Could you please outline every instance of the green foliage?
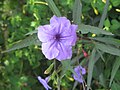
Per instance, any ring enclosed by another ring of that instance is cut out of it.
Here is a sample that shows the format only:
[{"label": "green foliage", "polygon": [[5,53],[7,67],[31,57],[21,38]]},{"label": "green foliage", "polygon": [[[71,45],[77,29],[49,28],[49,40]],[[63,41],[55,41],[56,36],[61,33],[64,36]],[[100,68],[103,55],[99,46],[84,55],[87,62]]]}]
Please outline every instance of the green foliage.
[{"label": "green foliage", "polygon": [[[61,90],[69,90],[71,89],[76,90],[80,90],[79,88],[83,89],[87,88],[87,90],[91,89],[96,90],[105,90],[109,88],[113,90],[120,90],[120,72],[119,68],[120,64],[120,58],[117,56],[120,56],[120,18],[118,9],[120,4],[120,0],[61,0],[19,0],[21,1],[15,0],[0,0],[0,15],[1,13],[0,20],[0,90],[44,90],[43,86],[38,82],[37,77],[39,75],[43,77],[48,76],[43,73],[50,75],[50,86],[55,89],[61,83]],[[73,50],[73,55],[71,60],[67,60],[60,62],[56,61],[56,68],[53,60],[49,61],[43,56],[41,49],[41,43],[38,39],[36,34],[37,32],[36,28],[40,25],[47,24],[49,23],[49,19],[54,15],[59,16],[65,16],[68,18],[74,23],[79,25],[77,32],[78,40]],[[84,78],[85,82],[83,85],[78,83],[79,82],[74,82],[72,75],[74,73],[73,68],[78,65],[81,65],[86,68],[87,72],[86,76]],[[82,48],[88,53],[88,57],[84,57],[82,52]]]},{"label": "green foliage", "polygon": [[115,76],[115,75],[119,68],[120,64],[120,58],[119,56],[116,60],[112,69],[110,81],[109,86],[110,87]]},{"label": "green foliage", "polygon": [[120,5],[120,0],[111,0],[112,5],[115,7],[118,7],[116,6]]},{"label": "green foliage", "polygon": [[99,43],[95,43],[96,48],[102,50],[103,52],[110,53],[110,54],[120,56],[120,50],[117,48],[113,46],[103,44]]},{"label": "green foliage", "polygon": [[89,63],[88,64],[88,70],[87,83],[88,87],[87,85],[87,90],[91,89],[90,88],[92,77],[93,70],[95,62],[95,58],[96,54],[95,56],[96,52],[95,48],[94,48],[91,54]]},{"label": "green foliage", "polygon": [[53,0],[45,0],[48,4],[50,8],[54,14],[54,15],[58,16],[62,16],[61,15],[58,9],[54,3]]},{"label": "green foliage", "polygon": [[100,42],[107,44],[113,45],[117,47],[119,47],[120,45],[120,40],[112,38],[113,37],[96,37],[92,38],[89,38]]},{"label": "green foliage", "polygon": [[81,21],[82,11],[82,5],[80,0],[75,0],[73,11],[73,22],[78,25],[80,25]]},{"label": "green foliage", "polygon": [[90,32],[91,33],[96,34],[100,35],[99,34],[112,35],[114,35],[110,32],[108,32],[96,27],[88,25],[80,25],[79,28],[79,32],[80,30],[82,34],[86,34]]},{"label": "green foliage", "polygon": [[1,52],[3,53],[8,52],[18,49],[19,49],[32,45],[40,45],[41,44],[37,37],[36,36],[38,35],[34,34],[26,38],[21,41],[19,41],[15,44],[9,49],[5,51]]}]

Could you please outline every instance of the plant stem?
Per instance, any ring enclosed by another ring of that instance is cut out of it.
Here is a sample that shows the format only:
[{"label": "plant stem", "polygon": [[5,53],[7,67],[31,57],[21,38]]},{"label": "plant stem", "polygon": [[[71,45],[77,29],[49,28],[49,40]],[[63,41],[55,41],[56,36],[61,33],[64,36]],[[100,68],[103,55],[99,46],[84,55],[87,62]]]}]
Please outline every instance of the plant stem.
[{"label": "plant stem", "polygon": [[83,90],[85,90],[84,82],[83,84],[82,82]]},{"label": "plant stem", "polygon": [[[57,73],[57,90],[60,90],[60,79]],[[56,65],[56,59],[54,59],[54,71],[57,72]]]},{"label": "plant stem", "polygon": [[58,76],[58,86],[57,90],[60,90],[60,78]]},{"label": "plant stem", "polygon": [[56,59],[54,59],[54,71],[56,71]]}]

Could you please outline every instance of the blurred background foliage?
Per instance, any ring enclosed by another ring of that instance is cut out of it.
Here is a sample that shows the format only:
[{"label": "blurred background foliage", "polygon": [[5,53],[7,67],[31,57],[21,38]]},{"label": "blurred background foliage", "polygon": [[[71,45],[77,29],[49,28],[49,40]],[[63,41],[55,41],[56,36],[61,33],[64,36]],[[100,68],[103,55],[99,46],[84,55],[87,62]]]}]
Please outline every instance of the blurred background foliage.
[{"label": "blurred background foliage", "polygon": [[[34,31],[40,25],[48,24],[49,23],[49,19],[54,15],[48,6],[48,4],[43,0],[0,0],[0,52],[5,50],[9,48],[15,44],[16,43],[28,36],[29,35],[24,35],[31,31]],[[8,53],[0,53],[0,90],[44,90],[43,86],[39,83],[36,77],[39,75],[45,78],[47,76],[43,74],[52,62],[47,60],[47,63],[45,58],[41,51],[41,47],[38,45],[31,45],[31,46],[18,50],[13,51]],[[108,83],[110,79],[111,71],[113,66],[114,60],[118,59],[120,60],[117,56],[115,56],[108,54],[104,54],[103,56],[105,60],[104,62],[100,60],[96,63],[94,72],[93,76],[92,87],[93,90],[104,90],[108,89]],[[98,26],[106,1],[107,0],[82,0],[82,23],[91,25],[96,26]],[[120,39],[120,0],[110,0],[110,2],[107,16],[104,22],[104,26],[103,29],[107,30],[113,33],[114,34],[116,39]],[[74,0],[54,0],[54,1],[56,5],[59,9],[63,17],[64,16],[65,16],[72,21],[72,12],[73,8]],[[61,84],[62,86],[62,90],[70,90],[70,88],[72,88],[74,83],[72,77],[71,79],[71,74],[69,71],[66,76],[67,77],[64,77]],[[112,90],[119,90],[120,88],[120,70],[118,70],[114,78],[114,80],[111,86]],[[86,47],[86,51],[91,52],[91,50],[89,50],[90,45],[89,44],[84,46]],[[92,36],[92,34],[87,34],[87,36]],[[79,90],[78,86],[75,90]],[[86,58],[82,58],[83,61]],[[78,46],[79,48],[79,43]]]}]

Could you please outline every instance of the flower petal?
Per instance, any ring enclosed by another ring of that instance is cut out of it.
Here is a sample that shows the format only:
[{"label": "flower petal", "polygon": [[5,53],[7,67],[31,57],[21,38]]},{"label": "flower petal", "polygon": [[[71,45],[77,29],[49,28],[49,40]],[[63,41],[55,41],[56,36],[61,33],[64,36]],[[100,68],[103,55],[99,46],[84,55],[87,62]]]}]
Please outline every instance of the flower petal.
[{"label": "flower petal", "polygon": [[45,43],[42,43],[42,51],[46,58],[48,58],[50,60],[55,58],[59,53],[58,49],[56,47],[56,41],[52,40]]},{"label": "flower petal", "polygon": [[52,89],[47,83],[46,81],[39,76],[38,77],[39,82],[43,85],[46,90]]},{"label": "flower petal", "polygon": [[62,32],[66,30],[66,28],[67,28],[71,25],[69,20],[65,17],[57,17],[54,15],[50,20],[50,24],[51,26],[56,28],[55,31],[55,32],[60,34]]},{"label": "flower petal", "polygon": [[57,24],[61,24],[70,23],[70,21],[65,17],[58,17],[54,15],[50,20],[50,25],[51,25],[55,24],[53,25]]},{"label": "flower petal", "polygon": [[55,58],[58,59],[60,62],[61,60],[70,59],[72,56],[72,47],[70,46],[65,46],[63,43],[59,42],[59,45],[58,43],[57,47],[59,51],[59,53],[57,57]]},{"label": "flower petal", "polygon": [[76,74],[73,74],[73,78],[77,81],[81,83],[83,83],[83,78],[82,74],[83,76],[86,72],[85,68],[84,68],[81,66],[76,66],[78,67],[74,68],[74,70]]},{"label": "flower petal", "polygon": [[76,30],[78,29],[78,25],[71,25],[71,34],[73,37],[72,44],[75,45],[77,39]]},{"label": "flower petal", "polygon": [[81,74],[80,76],[76,75],[73,75],[73,78],[80,83],[83,83],[83,80]]},{"label": "flower petal", "polygon": [[49,76],[45,78],[45,82],[46,80],[47,84],[50,78],[50,76]]},{"label": "flower petal", "polygon": [[46,42],[52,39],[53,39],[54,33],[54,32],[51,27],[50,25],[46,25],[38,27],[38,37],[41,42]]},{"label": "flower petal", "polygon": [[87,73],[86,72],[85,67],[84,69],[81,65],[80,68],[81,72],[83,75]]},{"label": "flower petal", "polygon": [[64,31],[61,35],[62,38],[61,39],[62,42],[66,43],[66,45],[73,45],[71,46],[75,45],[77,38],[76,32],[77,28],[77,25],[71,25],[69,28]]},{"label": "flower petal", "polygon": [[74,37],[72,35],[70,36],[65,36],[60,39],[60,41],[66,45],[70,45],[73,46],[74,45],[73,41]]}]

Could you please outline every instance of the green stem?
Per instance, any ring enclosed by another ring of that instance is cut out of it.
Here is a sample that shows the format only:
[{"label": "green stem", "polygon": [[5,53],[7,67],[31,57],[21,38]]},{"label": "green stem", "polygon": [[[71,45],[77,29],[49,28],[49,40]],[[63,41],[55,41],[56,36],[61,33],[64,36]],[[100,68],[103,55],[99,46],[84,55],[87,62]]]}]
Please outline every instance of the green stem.
[{"label": "green stem", "polygon": [[57,74],[57,90],[60,90],[60,79],[57,72],[56,63],[56,59],[54,59],[54,70]]},{"label": "green stem", "polygon": [[56,71],[56,59],[54,59],[54,71]]},{"label": "green stem", "polygon": [[20,76],[22,74],[23,66],[23,61],[21,61],[21,66],[19,74]]},{"label": "green stem", "polygon": [[82,82],[83,90],[85,90],[84,82],[83,84]]},{"label": "green stem", "polygon": [[106,0],[106,2],[102,16],[100,20],[99,26],[97,27],[102,28],[103,27],[104,21],[106,17],[108,8],[109,6],[109,0]]},{"label": "green stem", "polygon": [[60,90],[60,78],[58,76],[58,80],[57,83],[58,81],[58,86],[57,90]]}]

